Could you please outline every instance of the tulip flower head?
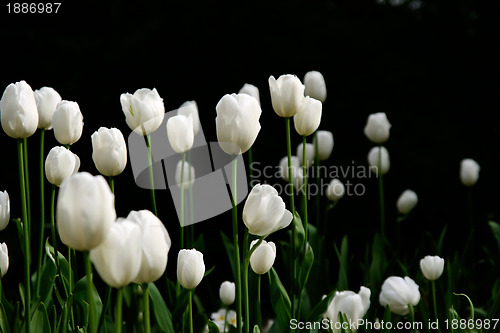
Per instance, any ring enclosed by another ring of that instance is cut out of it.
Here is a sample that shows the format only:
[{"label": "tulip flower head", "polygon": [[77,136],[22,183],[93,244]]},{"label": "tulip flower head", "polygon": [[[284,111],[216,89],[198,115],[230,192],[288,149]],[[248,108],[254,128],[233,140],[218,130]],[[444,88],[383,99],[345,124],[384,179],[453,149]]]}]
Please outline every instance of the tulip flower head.
[{"label": "tulip flower head", "polygon": [[420,300],[419,286],[414,281],[414,280],[408,277],[403,278],[401,277],[391,276],[384,281],[381,292],[379,296],[379,303],[383,306],[389,305],[391,312],[400,315],[407,315],[409,312],[409,305],[416,306]]},{"label": "tulip flower head", "polygon": [[243,93],[247,94],[253,97],[258,101],[259,105],[261,105],[260,100],[260,96],[259,89],[255,86],[251,84],[245,83],[243,87],[241,88],[239,92],[240,94]]},{"label": "tulip flower head", "polygon": [[385,143],[389,137],[391,125],[388,120],[386,114],[381,112],[369,115],[367,122],[364,129],[364,132],[368,139],[374,143],[379,144]]},{"label": "tulip flower head", "polygon": [[[276,245],[272,242],[267,242],[263,240],[259,246],[254,250],[250,257],[250,264],[253,271],[257,274],[261,275],[267,273],[273,265],[276,257]],[[258,242],[258,240],[253,240],[249,248],[252,249]]]},{"label": "tulip flower head", "polygon": [[[362,286],[358,293],[349,290],[345,291],[337,291],[334,297],[330,303],[324,317],[329,319],[332,323],[340,323],[339,313],[341,313],[347,317],[347,319],[355,325],[352,329],[353,333],[357,331],[358,327],[357,322],[363,318],[369,309],[370,303],[371,290],[363,286]],[[339,332],[339,325],[330,325],[335,333]]]},{"label": "tulip flower head", "polygon": [[405,190],[400,196],[397,201],[397,208],[400,214],[405,215],[409,214],[414,208],[417,205],[418,201],[418,197],[416,193],[414,191],[410,190]]},{"label": "tulip flower head", "polygon": [[34,91],[34,95],[37,107],[39,117],[38,128],[49,130],[52,129],[52,121],[53,115],[56,109],[58,104],[63,100],[57,91],[50,87],[43,87],[40,89]]},{"label": "tulip flower head", "polygon": [[122,132],[116,128],[109,128],[101,127],[98,131],[94,132],[91,137],[93,150],[92,158],[97,169],[103,176],[116,176],[122,173],[126,166],[127,162],[127,148]]},{"label": "tulip flower head", "polygon": [[273,75],[269,77],[269,83],[272,105],[275,112],[281,117],[291,117],[297,114],[304,98],[304,91],[305,87],[295,75],[286,74],[281,76],[276,80]]},{"label": "tulip flower head", "polygon": [[192,116],[193,124],[193,132],[195,137],[197,133],[198,133],[201,127],[199,116],[199,113],[197,103],[194,101],[186,101],[179,107],[178,111],[178,115],[183,115],[187,117],[190,115]]},{"label": "tulip flower head", "polygon": [[137,90],[133,95],[128,93],[121,94],[120,99],[122,110],[126,118],[127,125],[135,132],[141,135],[148,135],[157,130],[162,123],[165,115],[165,110],[163,100],[158,93],[156,89],[151,90],[146,88],[142,88]]},{"label": "tulip flower head", "polygon": [[36,101],[32,88],[24,81],[8,84],[5,90],[0,101],[0,116],[2,128],[7,135],[13,138],[26,138],[34,134],[37,128],[39,119]]},{"label": "tulip flower head", "polygon": [[438,279],[442,275],[444,268],[444,259],[438,256],[434,256],[426,255],[420,262],[420,267],[423,274],[428,281],[433,281]]},{"label": "tulip flower head", "polygon": [[332,132],[328,131],[320,130],[322,131],[317,131],[315,136],[313,139],[313,146],[316,146],[316,141],[317,139],[318,151],[318,159],[321,161],[327,160],[330,156],[332,152],[334,145],[334,141]]},{"label": "tulip flower head", "polygon": [[235,299],[235,283],[233,282],[226,281],[222,283],[220,287],[219,294],[221,300],[224,305],[228,306],[234,303]]},{"label": "tulip flower head", "polygon": [[184,288],[188,289],[192,289],[196,288],[201,281],[205,273],[205,266],[202,253],[194,249],[186,250],[188,249],[181,249],[178,254],[177,269],[177,277],[179,282]]},{"label": "tulip flower head", "polygon": [[[371,168],[376,170],[377,176],[380,174],[383,175],[389,171],[390,167],[390,161],[389,154],[387,150],[384,146],[377,146],[372,148],[369,152],[368,157],[368,162]],[[379,160],[381,154],[381,167],[379,165]],[[380,167],[380,171],[379,168]]]},{"label": "tulip flower head", "polygon": [[7,226],[10,220],[10,202],[9,195],[7,191],[2,191],[4,192],[0,192],[0,231],[5,229]]},{"label": "tulip flower head", "polygon": [[[289,180],[288,158],[287,156],[286,156],[285,156],[280,160],[279,165],[279,176],[283,179],[288,182]],[[300,162],[298,157],[292,155],[291,157],[291,161],[292,173],[295,174],[297,169],[301,168]]]},{"label": "tulip flower head", "polygon": [[303,99],[303,100],[294,118],[294,125],[297,133],[304,136],[308,136],[315,132],[319,126],[321,120],[322,110],[322,103],[318,100],[317,100],[308,96]]},{"label": "tulip flower head", "polygon": [[304,78],[305,92],[304,92],[306,96],[309,96],[322,102],[323,103],[325,102],[327,95],[327,91],[325,81],[323,75],[318,71],[310,71],[305,74]]},{"label": "tulip flower head", "polygon": [[[175,176],[175,180],[178,187],[180,188],[182,182],[184,185],[184,189],[188,189],[192,187],[196,178],[194,166],[190,165],[188,161],[184,161],[184,169],[183,171],[182,168],[182,160],[179,160],[176,166]],[[181,179],[182,177],[182,181],[181,183]]]},{"label": "tulip flower head", "polygon": [[191,114],[187,116],[179,114],[168,119],[166,127],[168,137],[170,144],[175,152],[181,154],[191,149],[194,142],[194,138],[193,117]]},{"label": "tulip flower head", "polygon": [[55,137],[58,142],[63,145],[70,145],[78,141],[82,135],[83,127],[83,116],[77,103],[69,101],[63,100],[58,105],[53,115],[52,122]]},{"label": "tulip flower head", "polygon": [[7,272],[9,267],[9,261],[8,248],[5,242],[0,244],[0,278],[4,276]]},{"label": "tulip flower head", "polygon": [[61,146],[57,146],[52,148],[49,152],[46,158],[45,163],[45,173],[47,178],[50,183],[57,186],[61,186],[62,182],[67,178],[72,175],[79,171],[80,164],[80,160],[78,156],[66,148]]},{"label": "tulip flower head", "polygon": [[477,181],[479,177],[480,166],[479,165],[475,160],[471,159],[464,159],[461,161],[460,170],[460,177],[461,181],[464,186],[473,186]]},{"label": "tulip flower head", "polygon": [[329,201],[335,202],[339,200],[343,197],[345,193],[345,189],[344,185],[340,180],[335,178],[329,184],[326,190],[326,195]]}]

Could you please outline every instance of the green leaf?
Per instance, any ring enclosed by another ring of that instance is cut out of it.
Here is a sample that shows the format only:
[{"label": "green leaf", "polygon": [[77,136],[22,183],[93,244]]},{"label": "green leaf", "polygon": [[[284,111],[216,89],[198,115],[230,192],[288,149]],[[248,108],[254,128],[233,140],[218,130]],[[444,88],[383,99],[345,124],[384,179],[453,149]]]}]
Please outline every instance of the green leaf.
[{"label": "green leaf", "polygon": [[328,307],[336,292],[337,291],[332,291],[315,306],[308,315],[306,321],[309,322],[314,322],[321,318],[325,313],[327,311]]},{"label": "green leaf", "polygon": [[163,298],[158,289],[154,283],[149,283],[148,287],[149,289],[149,294],[152,304],[154,315],[159,326],[162,332],[174,333],[174,330],[172,322],[172,315],[169,310]]},{"label": "green leaf", "polygon": [[2,301],[0,304],[0,328],[1,332],[8,333],[10,332],[9,321]]},{"label": "green leaf", "polygon": [[282,331],[289,326],[289,321],[291,318],[291,302],[287,292],[280,280],[279,277],[274,268],[271,269],[268,274],[270,281],[271,304],[272,304],[278,322]]},{"label": "green leaf", "polygon": [[209,333],[220,333],[220,331],[218,327],[213,321],[209,320],[208,323],[208,327]]},{"label": "green leaf", "polygon": [[380,332],[383,333],[390,333],[390,331],[388,328],[389,325],[385,324],[386,323],[391,322],[391,313],[390,306],[388,305],[386,305],[383,318],[384,325],[384,329]]},{"label": "green leaf", "polygon": [[257,326],[259,325],[255,325],[253,329],[253,333],[260,333],[260,328]]},{"label": "green leaf", "polygon": [[22,255],[23,253],[23,258],[26,258],[25,252],[24,233],[23,225],[20,219],[13,219],[13,222],[14,220],[16,226],[19,243],[21,249]]},{"label": "green leaf", "polygon": [[209,270],[205,271],[204,276],[205,277],[209,275],[215,268],[215,264],[214,266],[212,266]]},{"label": "green leaf", "polygon": [[337,290],[348,290],[348,279],[347,275],[348,267],[348,239],[346,234],[342,240],[340,253],[335,243],[334,245],[335,249],[340,264],[339,266],[338,281]]},{"label": "green leaf", "polygon": [[306,249],[303,261],[302,262],[299,273],[299,288],[302,289],[306,286],[312,267],[314,263],[314,253],[312,247],[311,247],[308,242],[306,245]]},{"label": "green leaf", "polygon": [[293,220],[293,226],[295,229],[295,253],[297,258],[302,251],[304,247],[305,239],[305,232],[302,221],[300,216],[296,211]]},{"label": "green leaf", "polygon": [[[450,323],[453,322],[454,320],[460,322],[460,317],[457,312],[452,306],[449,310],[449,319]],[[454,329],[454,325],[452,325],[450,324],[450,329],[451,333],[460,332],[460,333],[464,331],[459,328],[459,327],[456,329]]]},{"label": "green leaf", "polygon": [[35,312],[32,317],[31,322],[31,328],[30,333],[42,333],[51,332],[50,323],[45,306],[43,302],[40,302]]},{"label": "green leaf", "polygon": [[500,224],[497,223],[493,221],[489,221],[488,224],[490,227],[497,242],[498,248],[500,253]]},{"label": "green leaf", "polygon": [[[75,316],[75,320],[77,322],[82,323],[86,323],[88,319],[88,311],[89,303],[87,295],[87,276],[84,276],[75,284],[72,295],[73,299],[73,312]],[[97,319],[101,314],[103,305],[99,295],[96,289],[94,284],[92,284],[92,292],[93,302],[95,307]],[[82,311],[76,311],[76,309],[80,309]],[[80,318],[78,322],[76,318]]]},{"label": "green leaf", "polygon": [[229,261],[233,277],[234,276],[236,276],[236,265],[234,255],[234,245],[232,241],[221,230],[220,233]]},{"label": "green leaf", "polygon": [[457,296],[462,296],[466,297],[469,302],[470,306],[470,320],[474,321],[474,307],[472,302],[470,298],[465,294],[461,293],[462,294],[452,293]]},{"label": "green leaf", "polygon": [[41,273],[40,284],[40,293],[39,291],[40,298],[44,304],[51,304],[52,300],[52,293],[54,286],[57,272],[55,264],[50,260],[46,260],[42,267]]},{"label": "green leaf", "polygon": [[448,225],[445,225],[440,235],[437,246],[437,255],[440,255],[442,252],[442,248],[444,240]]},{"label": "green leaf", "polygon": [[[58,251],[57,257],[59,266],[59,272],[63,286],[66,298],[70,295],[69,287],[69,283],[70,271],[71,269],[69,263],[65,257]],[[54,265],[55,266],[57,265],[55,257],[55,251],[52,245],[48,242],[47,238],[45,245],[45,250],[47,255]]]}]

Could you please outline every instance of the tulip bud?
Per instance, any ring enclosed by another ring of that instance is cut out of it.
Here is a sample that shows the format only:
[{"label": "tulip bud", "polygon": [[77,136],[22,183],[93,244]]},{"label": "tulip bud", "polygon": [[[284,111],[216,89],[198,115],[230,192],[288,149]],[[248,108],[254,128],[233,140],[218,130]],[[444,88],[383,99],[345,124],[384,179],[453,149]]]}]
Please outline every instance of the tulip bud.
[{"label": "tulip bud", "polygon": [[252,189],[246,200],[243,210],[242,218],[251,235],[266,236],[280,229],[287,227],[292,222],[292,213],[285,208],[285,204],[275,188],[269,185],[256,184]]},{"label": "tulip bud", "polygon": [[73,175],[64,180],[60,188],[58,196],[56,216],[58,232],[62,242],[66,245],[76,250],[84,251],[93,249],[103,242],[106,237],[110,227],[116,219],[116,213],[114,207],[114,196],[103,176],[93,176],[86,172],[81,172]]},{"label": "tulip bud", "polygon": [[126,123],[132,130],[141,135],[148,135],[157,130],[162,123],[165,115],[165,110],[163,100],[159,95],[156,89],[151,90],[146,88],[138,89],[133,95],[127,93],[121,94],[120,99],[122,110],[126,117]]},{"label": "tulip bud", "polygon": [[137,276],[133,279],[135,283],[149,283],[158,280],[163,274],[166,268],[168,259],[168,255],[171,245],[171,240],[169,234],[161,220],[148,210],[143,210],[139,211],[131,211],[125,220],[136,223],[140,227],[141,235],[142,260],[140,269]]},{"label": "tulip bud", "polygon": [[420,300],[419,286],[414,281],[414,280],[408,277],[403,278],[401,277],[391,276],[384,281],[381,292],[379,296],[379,303],[383,306],[389,305],[391,312],[400,315],[406,315],[409,313],[409,309],[408,305],[416,306]]},{"label": "tulip bud", "polygon": [[241,154],[247,151],[254,143],[261,128],[259,120],[262,112],[258,101],[252,96],[245,94],[226,94],[218,103],[216,107],[217,114],[216,121],[216,126],[217,136],[221,149],[228,154],[232,155]]},{"label": "tulip bud", "polygon": [[[314,163],[315,154],[315,150],[314,145],[310,143],[306,143],[306,166],[307,168],[311,167]],[[299,160],[299,163],[301,167],[303,164],[303,143],[300,143],[297,147],[296,153]]]},{"label": "tulip bud", "polygon": [[[350,327],[354,333],[358,330],[358,323],[365,315],[369,309],[370,303],[371,290],[363,286],[362,285],[359,292],[355,293],[349,290],[341,292],[337,291],[333,299],[332,299],[324,316],[325,319],[329,319],[333,323],[340,323],[339,313],[343,313],[347,318],[354,326]],[[339,331],[340,324],[335,324],[331,325],[334,333],[340,332]]]},{"label": "tulip bud", "polygon": [[140,228],[137,224],[126,219],[119,219],[112,224],[103,242],[98,246],[90,251],[90,258],[102,280],[111,287],[120,288],[127,285],[132,282],[137,275],[141,267],[142,256],[141,245],[141,232]]},{"label": "tulip bud", "polygon": [[62,101],[62,99],[58,92],[52,88],[48,87],[43,87],[40,89],[34,91],[34,95],[37,107],[39,117],[38,124],[38,128],[48,130],[52,129],[52,121],[53,115],[56,109],[58,104]]},{"label": "tulip bud", "polygon": [[479,177],[480,166],[479,165],[475,160],[471,159],[464,159],[461,161],[460,172],[460,178],[463,185],[468,186],[473,186],[477,181]]},{"label": "tulip bud", "polygon": [[334,141],[332,132],[323,130],[321,131],[317,131],[315,136],[313,139],[313,145],[315,148],[316,144],[316,140],[317,138],[318,152],[318,159],[321,161],[327,160],[330,156],[332,152],[334,145]]},{"label": "tulip bud", "polygon": [[223,304],[227,306],[231,305],[235,300],[235,283],[233,282],[226,281],[221,284],[220,288],[219,293],[220,298]]},{"label": "tulip bud", "polygon": [[[371,168],[376,169],[377,171],[377,175],[381,174],[382,175],[386,174],[389,171],[390,167],[390,161],[389,154],[387,150],[384,146],[381,146],[381,151],[380,153],[380,148],[377,146],[372,148],[369,152],[368,157],[368,162]],[[379,157],[381,153],[381,166],[379,166]]]},{"label": "tulip bud", "polygon": [[190,115],[192,116],[193,124],[193,132],[195,137],[197,133],[198,133],[201,127],[200,122],[198,108],[197,103],[194,101],[187,101],[182,104],[178,110],[178,115],[183,115],[187,117]]},{"label": "tulip bud", "polygon": [[431,281],[437,280],[442,274],[444,269],[444,259],[437,256],[432,256],[428,255],[420,260],[420,267],[425,278]]},{"label": "tulip bud", "polygon": [[320,72],[316,71],[310,71],[305,74],[304,78],[305,92],[304,92],[306,96],[309,96],[322,102],[323,103],[325,102],[327,95],[326,84],[323,76]]},{"label": "tulip bud", "polygon": [[245,83],[243,87],[241,88],[239,92],[240,94],[243,93],[247,94],[253,97],[258,101],[260,107],[261,103],[260,102],[260,96],[259,89],[255,86],[251,84]]},{"label": "tulip bud", "polygon": [[400,196],[397,201],[397,208],[400,214],[406,215],[412,211],[417,204],[418,202],[418,197],[416,193],[414,191],[410,190],[405,190]]},{"label": "tulip bud", "polygon": [[[191,165],[186,161],[184,161],[184,171],[182,175],[182,160],[179,160],[176,166],[175,176],[175,180],[177,185],[180,189],[182,183],[184,183],[184,189],[188,189],[192,187],[194,183],[195,178],[196,178],[195,174],[195,170],[193,166]],[[182,177],[182,182],[181,180]]]},{"label": "tulip bud", "polygon": [[7,191],[2,191],[4,192],[0,192],[0,231],[5,229],[7,226],[10,220],[10,202],[9,195]]},{"label": "tulip bud", "polygon": [[269,79],[269,84],[273,110],[281,117],[291,117],[296,115],[304,98],[304,91],[305,87],[295,75],[288,75],[290,74],[280,76],[277,81],[272,75]]},{"label": "tulip bud", "polygon": [[127,147],[123,135],[120,130],[113,128],[109,129],[101,126],[98,131],[94,132],[91,137],[93,150],[92,158],[97,169],[103,176],[116,176],[122,173],[126,166],[127,162]]},{"label": "tulip bud", "polygon": [[48,180],[52,185],[60,186],[64,180],[78,171],[80,166],[80,160],[78,156],[69,150],[61,146],[51,148],[48,154],[45,161],[45,173]]},{"label": "tulip bud", "polygon": [[9,263],[8,248],[6,244],[7,243],[1,243],[0,246],[0,278],[4,276],[7,272],[9,267]]},{"label": "tulip bud", "polygon": [[3,129],[7,135],[13,138],[26,138],[34,134],[37,128],[38,122],[38,114],[36,102],[32,88],[24,81],[9,84],[5,90],[0,101],[0,110],[1,124]]},{"label": "tulip bud", "polygon": [[194,249],[189,250],[185,249],[181,249],[178,254],[177,269],[177,277],[179,282],[184,288],[188,289],[192,289],[196,288],[201,281],[205,273],[205,266],[202,253]]},{"label": "tulip bud", "polygon": [[364,132],[368,139],[377,144],[381,144],[387,141],[389,137],[391,125],[388,120],[386,114],[382,112],[369,115],[366,125],[364,129]]},{"label": "tulip bud", "polygon": [[82,135],[83,127],[83,116],[77,103],[63,100],[63,101],[59,103],[53,115],[52,122],[55,137],[58,142],[63,145],[70,145],[78,141]]},{"label": "tulip bud", "polygon": [[[272,242],[267,242],[263,240],[261,244],[254,250],[250,257],[250,264],[253,271],[257,274],[261,275],[267,273],[273,265],[276,257],[276,245]],[[250,250],[257,244],[258,240],[253,240],[250,246]]]},{"label": "tulip bud", "polygon": [[322,110],[322,103],[318,100],[311,98],[308,96],[303,99],[297,113],[294,117],[294,125],[297,133],[304,136],[308,136],[315,132],[319,126],[321,120]]},{"label": "tulip bud", "polygon": [[168,137],[170,144],[175,152],[181,154],[191,149],[193,145],[194,140],[193,123],[193,119],[192,115],[186,116],[179,114],[168,119],[166,126],[167,132]]},{"label": "tulip bud", "polygon": [[[286,156],[285,156],[280,160],[279,165],[279,176],[283,179],[288,182],[289,180],[288,158],[287,156]],[[300,164],[299,159],[297,156],[291,156],[291,161],[292,173],[295,174],[295,170],[301,168]]]},{"label": "tulip bud", "polygon": [[329,200],[333,202],[337,201],[343,197],[345,193],[345,188],[343,183],[338,179],[333,179],[329,184],[326,190],[326,195],[328,199]]}]

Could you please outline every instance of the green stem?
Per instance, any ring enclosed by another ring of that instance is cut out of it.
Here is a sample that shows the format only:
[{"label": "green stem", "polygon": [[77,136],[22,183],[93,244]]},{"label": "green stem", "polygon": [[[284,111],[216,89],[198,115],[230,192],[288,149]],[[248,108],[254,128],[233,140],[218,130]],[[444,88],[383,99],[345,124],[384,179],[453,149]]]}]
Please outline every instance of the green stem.
[{"label": "green stem", "polygon": [[101,314],[99,320],[97,332],[101,332],[104,322],[106,313],[107,313],[109,308],[112,290],[112,286],[111,288],[109,285],[107,285],[105,295],[104,301]]},{"label": "green stem", "polygon": [[44,242],[45,213],[45,207],[44,182],[45,178],[44,171],[44,139],[45,129],[40,129],[40,152],[39,167],[40,175],[39,173],[40,181],[40,221],[39,246],[38,267],[36,295],[39,296],[40,287],[41,283],[41,271],[43,258]]},{"label": "green stem", "polygon": [[260,329],[262,327],[261,310],[261,276],[262,275],[258,274],[257,279],[257,304],[256,302],[257,308],[257,324]]},{"label": "green stem", "polygon": [[249,295],[248,282],[248,276],[249,264],[250,252],[248,247],[249,239],[249,233],[247,228],[244,233],[243,254],[244,259],[243,276],[244,297],[245,307],[245,318],[244,323],[245,327],[244,332],[249,333],[250,327]]},{"label": "green stem", "polygon": [[123,288],[118,288],[120,289],[117,289],[116,297],[115,310],[115,333],[121,333],[122,331],[123,320],[122,319],[122,313],[123,293]]},{"label": "green stem", "polygon": [[225,309],[224,324],[223,328],[223,332],[226,332],[227,322],[227,317],[229,309],[228,306],[225,305],[224,307]]},{"label": "green stem", "polygon": [[418,333],[418,332],[415,326],[415,318],[413,305],[409,304],[408,305],[408,306],[410,314],[410,319],[413,325],[412,325],[414,328],[414,332],[417,333]]},{"label": "green stem", "polygon": [[[194,247],[194,214],[193,193],[193,186],[189,186],[189,195],[190,217],[189,238],[190,240],[190,247]],[[192,171],[191,150],[189,150],[188,153],[188,162],[190,167],[189,168],[189,181],[191,182],[193,179]]]},{"label": "green stem", "polygon": [[151,331],[150,316],[150,312],[149,291],[149,284],[144,282],[143,287],[143,292],[144,312],[144,332],[146,333],[150,333]]},{"label": "green stem", "polygon": [[237,325],[239,333],[243,333],[242,316],[242,292],[241,269],[241,265],[239,249],[238,228],[237,205],[237,158],[235,157],[233,161],[233,186],[232,193],[233,191],[232,202],[232,213],[233,235],[234,253],[234,257],[236,265],[235,277],[236,287]]},{"label": "green stem", "polygon": [[56,264],[56,268],[59,274],[59,267],[58,248],[56,235],[55,222],[55,205],[56,189],[56,185],[52,185],[51,194],[50,218],[51,220],[51,233],[54,251]]},{"label": "green stem", "polygon": [[89,322],[88,333],[95,333],[97,328],[96,321],[96,310],[94,302],[93,291],[92,272],[92,268],[89,251],[84,251],[83,253],[86,275],[87,300],[89,303]]},{"label": "green stem", "polygon": [[181,169],[180,190],[180,205],[181,215],[180,219],[181,225],[180,234],[181,232],[180,239],[180,248],[183,249],[184,247],[184,232],[185,228],[184,217],[184,171],[185,159],[186,155],[184,152],[182,156]]},{"label": "green stem", "polygon": [[158,216],[156,203],[154,185],[154,177],[153,166],[152,155],[151,146],[150,135],[146,135],[146,142],[148,153],[149,176],[150,178],[150,188],[151,186],[150,194],[152,203],[153,213],[157,216]]},{"label": "green stem", "polygon": [[[287,148],[288,168],[288,172],[290,189],[290,202],[291,212],[294,220],[295,218],[294,191],[293,186],[293,175],[291,161],[291,147],[290,124],[290,117],[285,118],[286,122],[286,132]],[[292,297],[291,304],[291,314],[292,318],[295,318],[295,292],[296,270],[295,245],[296,233],[295,226],[293,223],[292,228],[291,242],[292,246],[292,261],[291,284]]]},{"label": "green stem", "polygon": [[432,292],[433,304],[435,316],[436,322],[438,322],[438,332],[440,333],[441,331],[440,329],[438,319],[439,321],[438,314],[436,298],[436,293],[435,280],[431,281]]},{"label": "green stem", "polygon": [[384,237],[385,235],[385,214],[384,193],[383,183],[382,164],[382,147],[383,146],[379,145],[378,171],[379,191],[380,212],[381,232]]},{"label": "green stem", "polygon": [[109,176],[108,178],[108,182],[111,190],[113,194],[115,194],[114,179],[114,177],[113,176]]},{"label": "green stem", "polygon": [[27,225],[29,232],[30,237],[31,235],[31,215],[30,184],[29,180],[28,159],[28,149],[27,138],[24,138],[23,141],[24,166],[25,174],[26,199],[27,203]]},{"label": "green stem", "polygon": [[189,313],[190,329],[190,333],[193,333],[193,309],[192,303],[193,293],[193,289],[190,289],[189,292]]},{"label": "green stem", "polygon": [[321,189],[320,182],[320,177],[319,175],[320,171],[319,150],[318,144],[317,131],[315,131],[314,136],[315,159],[315,166],[316,172],[315,176],[317,189],[317,193],[315,197],[315,209],[316,227],[320,228],[319,227],[321,222],[320,219],[320,202],[321,194],[320,187]]},{"label": "green stem", "polygon": [[303,136],[303,163],[302,167],[303,173],[303,190],[304,188],[303,195],[303,215],[302,219],[304,228],[306,243],[305,241],[304,245],[307,246],[308,224],[308,213],[307,208],[308,194],[307,173],[306,147],[306,136]]}]

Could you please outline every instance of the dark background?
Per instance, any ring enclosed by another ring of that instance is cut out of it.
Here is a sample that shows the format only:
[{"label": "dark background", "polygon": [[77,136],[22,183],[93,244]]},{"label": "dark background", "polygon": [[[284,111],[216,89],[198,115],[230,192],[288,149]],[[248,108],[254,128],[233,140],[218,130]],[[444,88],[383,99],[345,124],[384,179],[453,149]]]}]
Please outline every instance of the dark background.
[{"label": "dark background", "polygon": [[[276,165],[285,153],[285,123],[272,110],[267,81],[270,75],[295,74],[302,79],[306,71],[317,70],[323,73],[329,91],[320,128],[334,132],[335,147],[328,164],[339,166],[366,165],[366,156],[372,145],[362,132],[367,116],[375,112],[386,112],[392,125],[391,136],[386,145],[391,157],[391,170],[385,179],[388,219],[395,219],[395,202],[402,191],[410,187],[419,195],[419,205],[402,227],[402,243],[410,253],[418,246],[421,254],[434,254],[427,232],[437,238],[445,224],[449,226],[443,257],[461,249],[469,231],[467,223],[466,190],[458,179],[460,159],[473,157],[481,166],[480,180],[472,190],[476,228],[483,231],[484,244],[494,241],[485,224],[490,219],[498,219],[500,197],[498,148],[499,78],[499,2],[494,0],[476,1],[423,1],[420,9],[412,10],[409,5],[394,6],[367,1],[236,1],[232,2],[164,1],[63,1],[58,14],[8,14],[5,0],[0,7],[0,86],[2,90],[10,83],[25,80],[35,89],[51,85],[65,99],[78,102],[84,117],[83,137],[71,147],[82,159],[81,170],[98,174],[91,158],[92,149],[90,135],[101,126],[120,128],[126,138],[129,133],[119,100],[120,94],[145,87],[157,89],[168,111],[177,108],[186,100],[196,100],[207,141],[215,141],[215,106],[223,94],[237,92],[245,82],[260,87],[262,108],[261,131],[254,146],[254,159],[265,165]],[[359,283],[357,262],[363,259],[365,246],[378,226],[378,189],[376,179],[355,179],[366,186],[366,195],[344,197],[330,217],[329,237],[338,244],[344,234],[348,234],[353,257],[352,289],[357,290]],[[218,266],[206,284],[216,293],[220,282],[229,279],[226,256],[221,246],[218,229],[230,234],[230,213],[195,226],[198,232],[205,233],[207,267]],[[20,216],[15,141],[1,132],[0,189],[10,193],[12,217]],[[130,167],[116,179],[117,215],[126,216],[130,210],[149,208],[149,192],[135,187]],[[17,280],[16,271],[22,273],[22,258],[12,222],[0,235],[0,241],[8,241],[12,268],[2,281],[5,287]],[[157,194],[160,215],[177,246],[178,224],[169,193],[164,191]],[[29,141],[33,206],[38,196],[37,178],[38,138],[37,132]],[[169,274],[175,278],[176,246],[170,254]],[[56,143],[51,132],[47,132],[46,152]],[[293,136],[293,148],[301,141],[297,134]],[[419,268],[416,264],[409,272],[415,274]]]}]

